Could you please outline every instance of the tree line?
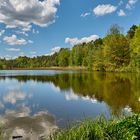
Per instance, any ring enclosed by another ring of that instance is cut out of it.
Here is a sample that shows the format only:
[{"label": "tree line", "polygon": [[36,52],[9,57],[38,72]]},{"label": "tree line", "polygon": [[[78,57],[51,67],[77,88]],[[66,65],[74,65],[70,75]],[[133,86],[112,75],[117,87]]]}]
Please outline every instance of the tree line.
[{"label": "tree line", "polygon": [[69,67],[67,66],[76,67],[74,66],[82,67],[86,68],[90,70],[107,71],[139,71],[140,67],[140,26],[134,25],[130,28],[127,34],[122,34],[122,30],[117,24],[111,26],[107,33],[107,34],[104,38],[100,38],[96,40],[91,42],[74,45],[71,49],[69,48],[61,48],[60,51],[50,56],[37,56],[32,58],[25,56],[21,56],[15,59],[8,60],[4,59],[0,59],[0,69],[4,69],[25,68],[32,68],[30,69],[37,68],[43,68],[55,66],[56,67]]}]

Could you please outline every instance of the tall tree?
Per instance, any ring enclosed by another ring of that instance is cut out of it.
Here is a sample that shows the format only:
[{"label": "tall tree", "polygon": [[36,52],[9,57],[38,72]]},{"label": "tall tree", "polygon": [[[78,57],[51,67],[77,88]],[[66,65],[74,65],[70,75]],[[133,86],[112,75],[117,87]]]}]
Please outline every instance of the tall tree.
[{"label": "tall tree", "polygon": [[117,35],[122,34],[122,29],[119,25],[115,24],[111,25],[110,29],[108,31],[108,35]]},{"label": "tall tree", "polygon": [[108,34],[104,39],[105,52],[106,56],[110,59],[108,59],[110,62],[118,67],[119,67],[125,64],[126,65],[128,65],[130,61],[130,48],[128,39],[122,34],[122,30],[121,27],[116,24],[111,26],[108,32]]},{"label": "tall tree", "polygon": [[61,49],[58,55],[58,65],[61,66],[68,66],[69,64],[70,50],[67,48],[63,48],[65,49]]},{"label": "tall tree", "polygon": [[132,39],[134,37],[136,30],[138,27],[135,25],[133,25],[129,30],[127,33],[128,38]]},{"label": "tall tree", "polygon": [[136,30],[135,34],[131,42],[131,53],[132,61],[134,62],[132,62],[134,66],[139,67],[140,69],[140,24]]}]

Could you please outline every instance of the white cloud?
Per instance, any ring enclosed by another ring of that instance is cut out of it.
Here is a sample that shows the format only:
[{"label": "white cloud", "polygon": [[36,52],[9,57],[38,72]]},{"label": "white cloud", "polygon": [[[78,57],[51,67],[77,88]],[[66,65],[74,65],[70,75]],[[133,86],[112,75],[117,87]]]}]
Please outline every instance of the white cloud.
[{"label": "white cloud", "polygon": [[20,34],[27,36],[29,36],[28,33],[27,33],[24,31],[15,31],[15,33]]},{"label": "white cloud", "polygon": [[82,12],[81,17],[86,17],[90,15],[90,13],[88,12],[84,13],[83,14]]},{"label": "white cloud", "polygon": [[[3,135],[3,139],[6,140],[11,138],[11,136],[22,136],[23,139],[30,139],[32,134],[32,138],[35,140],[38,139],[38,135],[39,137],[43,136],[43,138],[48,138],[51,134],[57,130],[58,130],[58,128],[56,124],[56,121],[53,115],[49,114],[48,111],[33,113],[31,109],[32,108],[24,104],[23,105],[19,105],[16,109],[17,110],[6,109],[6,110],[0,117],[0,123],[5,124],[10,127],[4,131]],[[19,120],[17,121],[21,123],[15,123],[15,120]],[[32,124],[34,125],[29,125],[29,123]],[[40,130],[42,131],[37,131]],[[24,121],[25,120],[27,121]],[[32,133],[29,133],[30,132]]]},{"label": "white cloud", "polygon": [[28,43],[33,44],[34,42],[32,40],[28,40]]},{"label": "white cloud", "polygon": [[128,0],[128,2],[126,6],[126,9],[132,9],[132,7],[136,4],[137,0]]},{"label": "white cloud", "polygon": [[124,1],[123,3],[123,0],[120,0],[119,5],[118,3],[119,6],[123,5]]},{"label": "white cloud", "polygon": [[[25,104],[23,104],[18,107],[20,107],[18,111],[16,112],[15,110],[11,110],[7,109],[5,111],[5,116],[9,117],[7,116],[9,116],[13,118],[14,117],[18,118],[16,117],[20,118],[21,117],[26,117],[30,115],[31,111],[29,107],[25,106]],[[9,118],[9,120],[10,120],[10,119]]]},{"label": "white cloud", "polygon": [[67,38],[65,39],[65,43],[70,43],[68,44],[74,45],[83,43],[87,43],[93,41],[94,41],[100,37],[97,35],[92,35],[88,37],[84,37],[80,39],[76,38]]},{"label": "white cloud", "polygon": [[72,101],[76,100],[75,101],[79,100],[88,101],[92,103],[97,103],[98,102],[96,98],[93,96],[92,98],[88,96],[79,96],[74,93],[72,89],[69,89],[71,90],[67,93],[65,93],[65,98],[67,101],[71,101],[74,100]]},{"label": "white cloud", "polygon": [[17,52],[22,51],[18,48],[7,48],[4,50],[13,52]]},{"label": "white cloud", "polygon": [[57,46],[53,48],[52,48],[50,53],[48,54],[44,54],[47,56],[53,55],[54,54],[60,51],[61,47]]},{"label": "white cloud", "polygon": [[5,36],[3,39],[3,41],[9,45],[25,45],[29,43],[33,43],[32,42],[31,40],[26,40],[22,38],[18,39],[16,35],[11,35],[13,36]]},{"label": "white cloud", "polygon": [[31,31],[32,25],[28,25],[28,26],[22,28],[23,33],[24,32],[28,32]]},{"label": "white cloud", "polygon": [[39,31],[34,29],[32,31],[33,34],[39,34]]},{"label": "white cloud", "polygon": [[128,0],[128,2],[130,5],[134,5],[137,1],[138,0]]},{"label": "white cloud", "polygon": [[2,36],[5,32],[5,30],[0,30],[0,36]]},{"label": "white cloud", "polygon": [[120,9],[119,13],[118,11],[118,16],[126,16],[125,12],[123,11],[125,10]]},{"label": "white cloud", "polygon": [[110,4],[102,4],[104,5],[99,5],[93,9],[94,14],[97,16],[101,16],[115,12],[117,9],[117,7]]},{"label": "white cloud", "polygon": [[26,94],[20,91],[14,90],[16,91],[12,90],[14,91],[10,91],[6,96],[4,96],[3,100],[6,102],[13,104],[14,104],[19,100],[24,100],[26,98]]},{"label": "white cloud", "polygon": [[46,27],[51,24],[55,22],[55,16],[57,11],[57,7],[60,3],[60,0],[42,0],[44,1],[36,0],[0,0],[0,23],[4,23],[7,27],[8,28],[12,28],[19,27],[21,28],[25,31],[29,31],[31,27],[31,24],[34,24],[42,27]]},{"label": "white cloud", "polygon": [[55,53],[55,52],[59,52],[61,48],[62,47],[57,46],[51,49],[51,51]]}]

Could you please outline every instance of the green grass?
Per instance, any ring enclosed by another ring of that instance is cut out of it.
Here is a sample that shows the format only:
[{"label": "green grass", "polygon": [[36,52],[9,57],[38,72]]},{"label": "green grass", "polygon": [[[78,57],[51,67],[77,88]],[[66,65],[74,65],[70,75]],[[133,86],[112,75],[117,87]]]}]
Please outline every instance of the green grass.
[{"label": "green grass", "polygon": [[57,132],[52,135],[50,139],[53,140],[140,140],[140,115],[131,115],[133,116],[124,117],[120,119],[114,119],[106,120],[106,118],[102,116],[94,120],[90,119],[86,120],[83,122],[65,130],[62,130]]}]

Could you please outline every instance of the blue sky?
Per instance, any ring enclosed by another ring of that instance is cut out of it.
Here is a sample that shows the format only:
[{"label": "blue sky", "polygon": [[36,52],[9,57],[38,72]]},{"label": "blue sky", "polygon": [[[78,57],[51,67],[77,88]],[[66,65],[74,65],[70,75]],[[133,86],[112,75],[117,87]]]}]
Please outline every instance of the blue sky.
[{"label": "blue sky", "polygon": [[106,35],[107,31],[112,24],[119,24],[123,29],[125,34],[133,24],[140,25],[140,16],[139,18],[140,10],[140,1],[138,0],[83,0],[40,0],[1,0],[0,7],[0,56],[8,58],[14,58],[21,55],[22,56],[24,55],[32,57],[37,55],[41,55],[52,54],[57,51],[62,47],[70,47],[78,43],[84,42],[88,42],[95,39],[99,37],[103,37]]}]

